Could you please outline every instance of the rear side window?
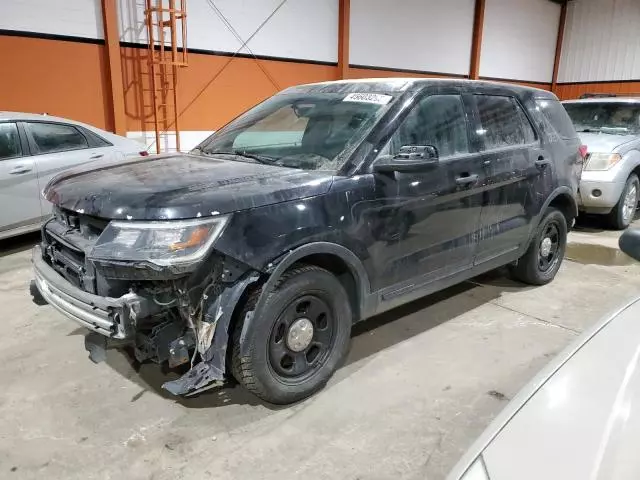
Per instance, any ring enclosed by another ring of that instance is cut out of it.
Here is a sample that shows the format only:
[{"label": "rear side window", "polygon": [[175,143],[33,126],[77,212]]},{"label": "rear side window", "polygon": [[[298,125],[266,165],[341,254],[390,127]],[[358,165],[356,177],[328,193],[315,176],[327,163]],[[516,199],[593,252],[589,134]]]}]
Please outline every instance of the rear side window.
[{"label": "rear side window", "polygon": [[76,128],[69,125],[56,124],[52,123],[43,123],[39,122],[29,124],[30,131],[40,153],[50,153],[81,149],[89,147],[87,140]]},{"label": "rear side window", "polygon": [[0,160],[9,159],[21,156],[21,149],[18,131],[15,123],[0,123]]},{"label": "rear side window", "polygon": [[537,107],[548,121],[561,138],[572,139],[577,137],[577,135],[571,119],[564,107],[559,101],[550,99],[537,99],[536,102]]},{"label": "rear side window", "polygon": [[535,132],[522,108],[515,99],[506,96],[474,95],[480,123],[480,128],[476,132],[483,141],[485,150],[517,145],[525,145],[534,142],[536,138]]},{"label": "rear side window", "polygon": [[112,146],[112,144],[95,133],[85,128],[81,127],[76,127],[80,129],[89,142],[91,147],[103,147]]}]

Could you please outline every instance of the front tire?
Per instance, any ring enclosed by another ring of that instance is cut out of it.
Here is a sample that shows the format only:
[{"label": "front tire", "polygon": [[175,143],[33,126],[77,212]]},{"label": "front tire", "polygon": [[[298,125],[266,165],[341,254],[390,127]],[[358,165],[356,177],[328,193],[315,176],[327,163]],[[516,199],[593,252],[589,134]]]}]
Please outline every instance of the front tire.
[{"label": "front tire", "polygon": [[628,179],[622,192],[618,202],[609,215],[609,222],[612,227],[618,230],[623,230],[627,228],[633,220],[638,202],[638,196],[640,192],[640,182],[637,175],[631,174]]},{"label": "front tire", "polygon": [[[261,309],[253,313],[242,340],[246,351],[244,356],[241,352],[240,337],[243,326],[239,324],[235,330],[232,355],[232,369],[234,377],[247,389],[265,401],[276,404],[288,404],[304,399],[321,389],[344,360],[349,346],[352,317],[349,299],[345,290],[335,276],[328,271],[314,266],[300,266],[285,273],[276,286],[268,295]],[[259,296],[258,291],[249,298],[239,319],[244,320],[247,312],[253,310]]]},{"label": "front tire", "polygon": [[566,248],[568,228],[565,216],[557,209],[550,207],[542,219],[526,252],[511,269],[512,277],[517,280],[533,285],[543,285],[552,281],[560,268]]}]

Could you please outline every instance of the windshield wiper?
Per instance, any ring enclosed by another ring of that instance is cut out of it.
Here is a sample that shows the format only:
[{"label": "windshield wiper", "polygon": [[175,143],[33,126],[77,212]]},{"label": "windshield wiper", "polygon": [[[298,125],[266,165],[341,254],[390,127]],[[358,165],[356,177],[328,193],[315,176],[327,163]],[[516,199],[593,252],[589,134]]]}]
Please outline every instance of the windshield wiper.
[{"label": "windshield wiper", "polygon": [[268,156],[251,153],[245,152],[247,151],[234,150],[232,154],[243,157],[255,160],[263,164],[273,164],[279,160]]},{"label": "windshield wiper", "polygon": [[222,155],[226,155],[239,156],[244,158],[248,158],[258,162],[262,164],[266,164],[271,165],[277,162],[278,159],[263,155],[260,155],[238,150],[228,151],[205,151],[197,147],[193,150],[197,150],[201,154],[209,156]]}]

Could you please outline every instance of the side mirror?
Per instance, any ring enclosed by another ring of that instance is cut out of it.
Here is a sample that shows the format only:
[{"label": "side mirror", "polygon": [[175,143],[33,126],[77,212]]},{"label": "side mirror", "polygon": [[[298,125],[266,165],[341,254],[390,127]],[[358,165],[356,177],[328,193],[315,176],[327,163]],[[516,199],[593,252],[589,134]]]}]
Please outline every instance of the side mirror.
[{"label": "side mirror", "polygon": [[621,236],[619,239],[619,246],[622,251],[627,255],[635,259],[636,260],[640,261],[640,229],[627,229]]},{"label": "side mirror", "polygon": [[429,168],[439,163],[439,158],[437,148],[431,145],[423,146],[402,146],[398,154],[394,156],[385,156],[381,157],[374,163],[373,168],[375,172],[385,173],[394,172],[402,172],[407,173],[421,171]]}]

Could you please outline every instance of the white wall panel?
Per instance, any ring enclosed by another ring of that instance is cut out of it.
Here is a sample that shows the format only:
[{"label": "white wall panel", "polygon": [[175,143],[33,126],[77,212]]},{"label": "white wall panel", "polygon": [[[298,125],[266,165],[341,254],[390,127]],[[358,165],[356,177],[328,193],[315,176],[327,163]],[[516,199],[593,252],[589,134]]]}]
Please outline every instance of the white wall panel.
[{"label": "white wall panel", "polygon": [[470,0],[351,0],[350,45],[350,64],[457,74],[467,75],[469,71],[475,0]]},{"label": "white wall panel", "polygon": [[640,0],[577,0],[569,4],[562,49],[558,82],[580,82],[640,79]]},{"label": "white wall panel", "polygon": [[[247,45],[255,55],[260,55],[331,62],[337,62],[338,14],[338,0],[288,0],[272,17]],[[187,44],[188,48],[228,52],[236,52],[280,4],[283,0],[187,0]],[[144,0],[119,0],[120,30],[122,42],[147,43],[144,21]],[[216,12],[211,4],[215,5],[233,27],[243,41],[238,40]],[[250,54],[249,50],[245,47],[239,53]]]},{"label": "white wall panel", "polygon": [[480,76],[543,82],[551,82],[561,7],[548,0],[486,0],[480,67]]},{"label": "white wall panel", "polygon": [[0,29],[14,30],[32,32],[103,39],[103,32],[101,4],[100,0],[0,0]]}]

